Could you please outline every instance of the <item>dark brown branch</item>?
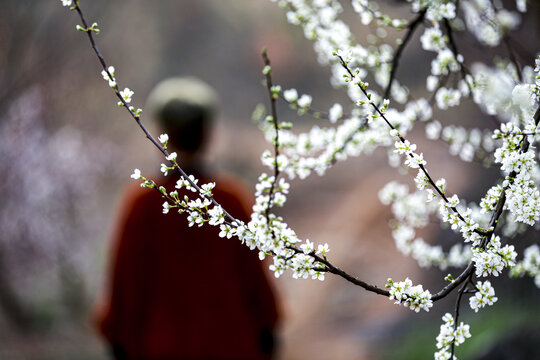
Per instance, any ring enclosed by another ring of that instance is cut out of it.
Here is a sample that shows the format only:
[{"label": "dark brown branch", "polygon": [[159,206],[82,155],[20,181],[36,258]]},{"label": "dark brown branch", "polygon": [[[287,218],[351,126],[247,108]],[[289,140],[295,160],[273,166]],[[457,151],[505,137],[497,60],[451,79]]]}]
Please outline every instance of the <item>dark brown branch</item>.
[{"label": "dark brown branch", "polygon": [[[326,266],[325,270],[317,268],[317,271],[328,272],[337,275],[354,284],[363,288],[368,291],[381,295],[388,297],[390,296],[390,292],[384,289],[378,287],[374,285],[369,284],[349,274],[343,270],[336,266],[332,264],[324,257],[319,256],[314,252],[307,254],[314,258],[318,262]],[[289,246],[288,249],[292,250],[296,253],[302,253],[302,251],[292,246]]]},{"label": "dark brown branch", "polygon": [[408,30],[406,34],[398,48],[392,60],[390,78],[388,83],[383,94],[383,99],[387,99],[389,97],[394,79],[395,79],[396,74],[402,54],[406,46],[407,46],[419,24],[421,24],[424,19],[427,10],[421,10],[418,14],[414,20],[408,24]]},{"label": "dark brown branch", "polygon": [[456,340],[455,338],[455,334],[457,329],[460,310],[460,304],[462,297],[466,290],[469,282],[471,281],[472,275],[471,273],[467,278],[467,280],[464,284],[462,288],[460,289],[456,302],[454,313],[455,313],[454,320],[454,338],[451,345],[451,354],[450,359],[454,359],[455,347]]},{"label": "dark brown branch", "polygon": [[316,255],[312,254],[311,256],[315,258],[319,262],[323,263],[327,267],[327,271],[333,274],[337,275],[354,284],[363,288],[368,291],[381,295],[388,297],[390,296],[390,292],[384,289],[382,289],[374,285],[369,284],[347,273],[341,269],[333,265],[328,261],[326,259]]},{"label": "dark brown branch", "polygon": [[516,70],[516,72],[520,81],[523,81],[523,76],[520,63],[519,63],[515,54],[515,52],[509,38],[505,35],[502,39],[505,46],[508,52],[510,59]]},{"label": "dark brown branch", "polygon": [[[274,126],[275,138],[273,142],[274,148],[274,176],[269,192],[269,198],[267,207],[265,211],[265,214],[267,222],[267,226],[270,227],[270,210],[274,196],[275,186],[280,172],[278,164],[278,157],[280,153],[279,146],[279,127],[277,115],[276,98],[272,92],[273,85],[271,73],[270,60],[268,56],[266,48],[262,50],[262,55],[265,66],[266,87],[270,98],[271,106],[272,121]],[[272,230],[272,236],[275,237],[275,236]]]},{"label": "dark brown branch", "polygon": [[472,91],[471,87],[467,80],[466,79],[467,75],[470,75],[470,72],[462,62],[458,60],[459,50],[458,52],[457,44],[454,38],[453,33],[449,20],[446,17],[444,20],[444,24],[449,41],[450,48],[455,58],[459,65],[460,69],[461,76],[465,81],[470,90]]},{"label": "dark brown branch", "polygon": [[474,269],[474,263],[471,261],[468,265],[466,269],[452,282],[434,295],[431,298],[434,302],[439,300],[445,297],[457,287],[461,284],[473,273]]}]

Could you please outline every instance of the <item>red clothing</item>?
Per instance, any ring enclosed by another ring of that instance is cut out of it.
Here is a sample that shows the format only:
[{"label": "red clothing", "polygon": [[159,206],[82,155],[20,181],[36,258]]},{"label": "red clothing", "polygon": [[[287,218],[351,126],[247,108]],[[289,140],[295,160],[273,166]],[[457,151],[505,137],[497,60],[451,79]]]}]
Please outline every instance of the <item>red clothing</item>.
[{"label": "red clothing", "polygon": [[[269,355],[264,355],[260,345],[260,336],[273,330],[278,316],[274,295],[255,251],[251,251],[235,238],[218,238],[219,228],[209,225],[189,227],[184,213],[180,215],[172,209],[169,214],[162,214],[162,204],[164,200],[156,190],[132,188],[128,193],[114,239],[112,283],[106,305],[101,311],[101,331],[109,342],[124,350],[128,359],[269,359]],[[246,192],[231,179],[216,178],[215,199],[232,215],[247,222],[249,215]],[[173,189],[174,183],[171,178],[166,186],[169,191]],[[186,192],[191,198],[196,199],[196,193]]]}]

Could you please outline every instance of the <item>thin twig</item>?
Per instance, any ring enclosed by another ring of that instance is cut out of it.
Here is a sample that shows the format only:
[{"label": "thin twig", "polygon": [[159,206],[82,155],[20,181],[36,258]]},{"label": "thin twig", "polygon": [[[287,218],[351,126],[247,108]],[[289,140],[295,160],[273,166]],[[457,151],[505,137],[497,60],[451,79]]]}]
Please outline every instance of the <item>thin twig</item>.
[{"label": "thin twig", "polygon": [[[266,48],[262,50],[262,55],[265,66],[266,85],[270,99],[271,106],[272,120],[274,126],[275,138],[273,142],[274,148],[274,176],[270,186],[268,203],[265,212],[267,225],[271,230],[270,221],[270,210],[274,196],[275,186],[277,182],[280,172],[278,164],[278,158],[280,154],[279,145],[279,127],[277,115],[276,98],[274,95],[272,90],[273,86],[271,73],[270,60],[268,56]],[[275,238],[273,230],[271,235]]]},{"label": "thin twig", "polygon": [[455,345],[456,341],[455,336],[457,329],[460,310],[460,304],[462,297],[465,292],[469,282],[470,282],[472,277],[472,273],[467,277],[467,281],[464,284],[462,288],[460,289],[456,302],[455,309],[454,314],[455,312],[454,321],[454,338],[451,345],[451,354],[450,359],[454,359]]},{"label": "thin twig", "polygon": [[445,297],[461,284],[473,273],[474,269],[474,262],[471,261],[463,272],[452,282],[434,295],[430,298],[435,302]]},{"label": "thin twig", "polygon": [[465,81],[470,91],[473,92],[471,86],[467,80],[467,75],[471,75],[470,71],[466,67],[463,62],[458,60],[459,50],[458,52],[457,44],[454,38],[453,33],[449,20],[446,17],[444,20],[444,24],[449,41],[450,48],[455,58],[459,65],[462,79]]},{"label": "thin twig", "polygon": [[[368,291],[381,295],[388,297],[391,295],[389,291],[370,284],[365,282],[354,276],[349,274],[343,270],[329,262],[326,257],[322,257],[318,255],[313,251],[313,252],[306,254],[312,257],[318,262],[326,266],[324,269],[316,268],[317,271],[328,272],[336,275],[341,277],[355,285],[359,286],[363,288]],[[291,246],[286,247],[296,253],[303,253],[300,249]]]},{"label": "thin twig", "polygon": [[520,81],[523,81],[523,75],[521,70],[521,66],[518,61],[511,43],[509,38],[505,35],[502,39],[505,46],[508,52],[510,59],[510,60],[513,64],[516,70],[518,77]]},{"label": "thin twig", "polygon": [[[313,109],[311,106],[306,109],[305,108],[305,113],[310,115],[314,118],[316,119],[320,119],[329,120],[329,113],[330,112],[321,110]],[[289,105],[289,108],[295,110],[299,109],[297,107],[296,101],[291,102],[286,99],[282,92],[280,92],[279,97],[280,98]],[[342,114],[341,118],[347,118],[351,116],[351,114],[345,113],[343,114]]]},{"label": "thin twig", "polygon": [[425,8],[424,10],[420,11],[415,19],[408,24],[408,30],[406,34],[393,57],[392,61],[390,77],[387,85],[383,95],[383,99],[387,99],[390,94],[392,85],[395,78],[401,56],[405,48],[408,44],[414,33],[419,24],[421,24],[424,19],[426,12]]},{"label": "thin twig", "polygon": [[315,254],[311,254],[317,261],[327,266],[327,271],[334,274],[339,276],[352,283],[363,288],[368,291],[381,295],[388,297],[390,296],[390,292],[384,289],[382,289],[374,285],[369,284],[347,273],[341,269],[333,265],[328,261],[326,259],[319,256]]},{"label": "thin twig", "polygon": [[[417,164],[422,171],[428,180],[430,184],[435,190],[440,197],[447,203],[449,203],[449,200],[439,187],[435,183],[429,174],[426,168],[421,164]],[[393,130],[397,130],[375,103],[371,101],[368,102],[373,108],[380,118],[382,118],[389,127]],[[350,69],[347,64],[340,55],[337,55],[343,68],[344,68],[352,79],[354,79],[354,75]],[[452,211],[456,214],[461,221],[465,222],[464,218],[461,214],[456,207],[451,207]],[[366,97],[366,98],[370,99],[370,95],[369,95],[364,87],[359,83],[358,86]],[[407,141],[402,135],[398,133],[397,137],[403,144]],[[474,231],[481,235],[485,235],[485,232],[475,229]],[[412,158],[414,157],[410,152],[408,156]]]}]

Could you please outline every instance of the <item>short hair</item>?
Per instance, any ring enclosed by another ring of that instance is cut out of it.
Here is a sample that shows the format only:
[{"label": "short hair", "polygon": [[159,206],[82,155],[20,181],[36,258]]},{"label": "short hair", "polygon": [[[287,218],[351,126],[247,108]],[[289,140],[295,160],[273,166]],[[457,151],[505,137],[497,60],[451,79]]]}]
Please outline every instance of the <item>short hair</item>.
[{"label": "short hair", "polygon": [[170,136],[171,142],[181,150],[190,151],[196,151],[200,149],[208,134],[209,130],[217,111],[218,105],[218,97],[216,92],[207,84],[193,77],[177,77],[164,80],[157,84],[150,94],[148,100],[148,107],[152,115]]}]

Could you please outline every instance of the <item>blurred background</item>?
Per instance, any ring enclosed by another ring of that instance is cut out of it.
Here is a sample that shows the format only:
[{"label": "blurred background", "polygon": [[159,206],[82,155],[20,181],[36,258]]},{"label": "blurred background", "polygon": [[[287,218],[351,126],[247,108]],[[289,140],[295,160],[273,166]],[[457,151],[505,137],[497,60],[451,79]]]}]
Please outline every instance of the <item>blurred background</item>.
[{"label": "blurred background", "polygon": [[[159,173],[160,154],[145,138],[131,118],[117,106],[115,98],[100,74],[101,69],[84,34],[74,30],[79,19],[58,1],[0,0],[0,245],[0,359],[106,359],[105,350],[90,321],[92,307],[98,297],[103,279],[110,231],[121,196],[134,168],[140,168],[145,175]],[[335,101],[347,104],[345,95],[329,86],[329,70],[318,65],[310,42],[304,39],[302,30],[287,24],[282,10],[267,0],[174,0],[118,2],[95,0],[80,2],[88,21],[99,23],[98,46],[110,65],[115,65],[120,88],[128,87],[135,91],[134,106],[144,108],[146,96],[159,79],[177,75],[194,75],[213,85],[221,95],[221,115],[207,157],[213,167],[242,176],[252,187],[261,171],[259,155],[267,146],[251,116],[256,105],[268,101],[262,82],[260,49],[267,46],[276,83],[313,95],[315,109],[327,110]],[[414,314],[384,298],[365,292],[339,278],[329,277],[324,281],[294,280],[287,274],[275,282],[285,315],[280,328],[280,359],[431,359],[442,314],[453,309],[454,296],[439,304],[429,313]],[[323,178],[314,176],[303,182],[295,182],[287,204],[281,212],[300,237],[330,244],[332,261],[345,270],[382,287],[388,277],[403,279],[407,276],[434,289],[442,287],[444,274],[435,270],[424,271],[395,250],[388,225],[390,210],[379,203],[376,192],[392,178],[412,184],[412,179],[388,167],[383,151],[339,164]],[[461,358],[478,358],[507,333],[536,333],[539,295],[530,278],[509,283],[503,277],[494,283],[499,291],[499,305],[473,317],[463,304],[464,321],[470,322],[473,339],[460,349]],[[422,129],[410,136],[422,146],[432,173],[447,179],[451,190],[475,201],[499,173],[486,172],[480,164],[465,165],[448,154],[446,145],[424,141]],[[429,67],[430,56],[413,43],[404,54],[399,80],[422,95],[425,77],[420,69]],[[533,4],[517,36],[525,59],[539,42],[538,4]],[[296,113],[280,103],[280,119],[293,121],[299,131],[322,121],[296,117]],[[473,106],[466,105],[467,113],[455,114],[463,126],[484,121],[485,127],[494,126]],[[455,236],[432,226],[421,234],[426,239],[439,239],[446,246],[457,240]],[[359,22],[347,6],[344,16],[353,27],[359,41],[364,42],[374,29],[360,29]],[[407,4],[397,0],[382,2],[390,13],[410,18]],[[483,56],[472,39],[461,37],[465,54]],[[155,135],[159,130],[143,116],[143,120]]]}]

